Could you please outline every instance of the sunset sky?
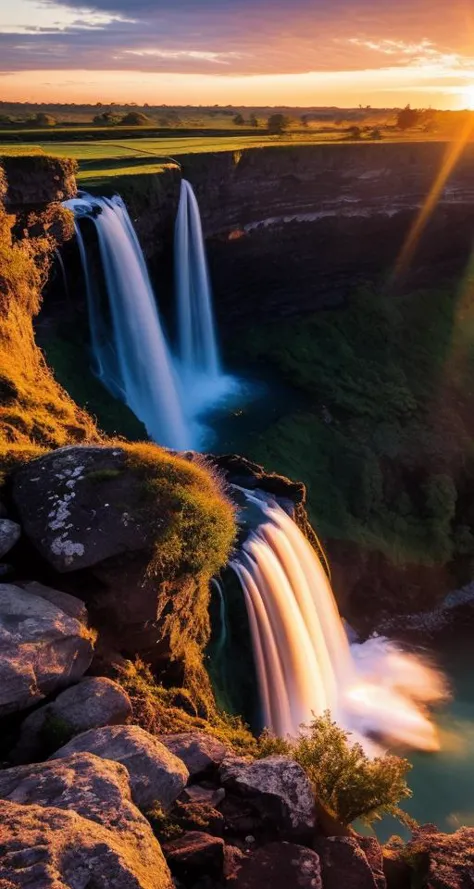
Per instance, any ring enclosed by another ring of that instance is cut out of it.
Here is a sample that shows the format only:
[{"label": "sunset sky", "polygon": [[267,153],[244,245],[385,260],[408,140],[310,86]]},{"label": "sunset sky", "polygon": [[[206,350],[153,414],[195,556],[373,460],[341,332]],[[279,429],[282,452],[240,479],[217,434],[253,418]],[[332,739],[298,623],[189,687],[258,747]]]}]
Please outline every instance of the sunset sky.
[{"label": "sunset sky", "polygon": [[164,103],[168,104],[327,105],[392,107],[407,104],[445,108],[474,108],[474,0],[255,0],[81,0],[0,0],[0,98],[6,100]]}]

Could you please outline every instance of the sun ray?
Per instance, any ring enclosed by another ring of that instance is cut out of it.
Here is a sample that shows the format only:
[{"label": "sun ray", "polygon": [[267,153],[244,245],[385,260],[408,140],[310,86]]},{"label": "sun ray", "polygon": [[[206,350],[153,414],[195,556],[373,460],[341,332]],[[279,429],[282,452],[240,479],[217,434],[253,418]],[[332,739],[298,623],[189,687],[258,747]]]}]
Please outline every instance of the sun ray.
[{"label": "sun ray", "polygon": [[449,145],[440,170],[437,175],[424,204],[410,230],[397,260],[394,271],[394,279],[402,275],[408,268],[415,253],[420,239],[439,201],[448,180],[469,141],[474,134],[474,114],[469,114],[463,126],[457,139]]}]

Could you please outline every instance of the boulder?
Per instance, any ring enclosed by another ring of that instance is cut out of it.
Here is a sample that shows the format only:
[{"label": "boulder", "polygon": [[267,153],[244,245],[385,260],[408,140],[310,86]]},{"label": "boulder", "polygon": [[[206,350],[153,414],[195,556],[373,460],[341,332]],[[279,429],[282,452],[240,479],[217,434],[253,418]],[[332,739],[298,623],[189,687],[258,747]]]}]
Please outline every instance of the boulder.
[{"label": "boulder", "polygon": [[464,827],[452,834],[441,834],[434,825],[426,825],[413,831],[412,841],[406,846],[406,855],[414,865],[419,874],[419,878],[430,889],[474,889],[474,828]]},{"label": "boulder", "polygon": [[23,466],[13,474],[13,497],[26,534],[47,562],[59,572],[69,572],[90,567],[122,554],[144,549],[156,536],[156,528],[147,527],[143,513],[143,482],[127,465],[125,452],[120,448],[72,446],[58,449]]},{"label": "boulder", "polygon": [[[55,736],[59,736],[59,744],[65,743],[75,736],[91,729],[109,725],[119,725],[125,723],[131,715],[132,709],[130,700],[126,692],[116,682],[104,677],[87,677],[74,686],[61,693],[56,699],[28,715],[22,724],[19,741],[11,755],[12,762],[32,762],[37,754],[42,758],[54,752],[58,745],[50,746]],[[49,740],[48,733],[53,735]]]},{"label": "boulder", "polygon": [[44,599],[55,605],[68,615],[86,624],[88,620],[87,608],[82,600],[68,593],[54,589],[38,582],[34,581],[26,583],[17,584],[27,591]]},{"label": "boulder", "polygon": [[217,879],[222,878],[224,867],[224,841],[217,837],[211,836],[206,833],[195,831],[190,831],[179,838],[164,844],[163,849],[167,862],[174,876],[186,882],[193,882],[200,877],[205,876]]},{"label": "boulder", "polygon": [[0,559],[2,559],[13,547],[18,541],[21,535],[21,527],[16,523],[6,518],[0,518]]},{"label": "boulder", "polygon": [[250,800],[265,821],[276,828],[280,836],[307,838],[311,836],[315,827],[315,803],[311,785],[304,771],[296,762],[285,756],[273,756],[251,762],[238,758],[229,758],[224,761],[220,769],[220,779],[223,786],[237,795]]},{"label": "boulder", "polygon": [[[321,878],[320,864],[318,855],[308,848],[290,843],[282,842],[274,842],[264,846],[241,862],[227,881],[227,885],[233,889],[262,889],[267,886],[273,889],[322,889],[323,885]],[[346,889],[346,885],[342,882],[337,889]]]},{"label": "boulder", "polygon": [[24,805],[14,802],[2,801],[0,805],[0,885],[13,889],[74,889],[93,885],[95,889],[174,889],[171,877],[159,845],[146,822],[130,823],[109,829],[101,824],[84,818],[72,811],[38,805]]},{"label": "boulder", "polygon": [[181,793],[187,782],[189,775],[184,763],[176,757],[156,738],[137,726],[109,726],[88,731],[78,736],[54,753],[51,759],[68,757],[77,752],[89,752],[108,760],[122,763],[128,769],[133,800],[139,808],[145,811],[157,804],[165,809],[169,809]]},{"label": "boulder", "polygon": [[[383,871],[383,864],[382,851],[375,839],[373,845],[367,846],[367,855],[356,837],[332,837],[326,839],[318,838],[315,844],[315,848],[320,858],[324,889],[340,889],[343,885],[345,889],[386,889],[386,881]],[[380,852],[376,853],[376,846]]]},{"label": "boulder", "polygon": [[171,752],[185,763],[191,777],[199,775],[218,767],[223,761],[228,753],[228,749],[216,738],[203,732],[188,732],[184,733],[159,736],[160,740]]},{"label": "boulder", "polygon": [[41,700],[47,695],[78,681],[89,667],[93,657],[93,634],[81,623],[47,600],[10,584],[0,584],[0,716],[24,709]]},{"label": "boulder", "polygon": [[214,786],[204,786],[200,784],[189,784],[183,793],[183,797],[188,801],[192,803],[209,805],[213,807],[218,807],[225,797],[226,793],[224,788],[217,788]]}]

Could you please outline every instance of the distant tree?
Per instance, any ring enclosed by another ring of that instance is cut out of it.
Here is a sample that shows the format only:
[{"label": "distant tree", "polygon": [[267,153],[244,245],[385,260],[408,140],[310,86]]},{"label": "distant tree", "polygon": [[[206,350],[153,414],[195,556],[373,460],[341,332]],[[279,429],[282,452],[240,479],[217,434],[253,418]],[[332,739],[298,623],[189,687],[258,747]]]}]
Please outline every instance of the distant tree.
[{"label": "distant tree", "polygon": [[359,141],[362,136],[362,131],[360,127],[355,125],[348,128],[347,135],[348,140],[355,141]]},{"label": "distant tree", "polygon": [[33,125],[41,127],[51,127],[56,125],[57,121],[53,116],[44,112],[40,112],[36,114],[33,120]]},{"label": "distant tree", "polygon": [[369,139],[370,137],[371,140],[378,141],[382,139],[382,134],[380,129],[376,128],[370,132]]},{"label": "distant tree", "polygon": [[259,123],[257,118],[255,114],[251,114],[250,119],[250,125],[255,128],[257,128],[259,127]]},{"label": "distant tree", "polygon": [[242,126],[246,124],[244,118],[241,113],[239,113],[235,115],[233,119],[233,123],[238,126]]},{"label": "distant tree", "polygon": [[94,116],[93,121],[94,124],[100,126],[116,126],[122,122],[122,117],[115,112],[108,111],[98,115]]},{"label": "distant tree", "polygon": [[301,114],[300,120],[303,127],[308,127],[309,121],[309,115],[307,114],[303,114],[302,116]]},{"label": "distant tree", "polygon": [[145,114],[141,112],[135,111],[131,111],[125,115],[121,122],[124,126],[145,126],[150,124],[151,122],[150,118]]},{"label": "distant tree", "polygon": [[275,135],[282,135],[289,127],[291,122],[288,117],[280,113],[276,113],[271,115],[268,119],[267,125],[269,133]]},{"label": "distant tree", "polygon": [[396,123],[397,128],[404,131],[408,129],[411,129],[418,125],[422,118],[423,112],[416,109],[412,109],[409,103],[405,108],[400,111],[397,116]]}]

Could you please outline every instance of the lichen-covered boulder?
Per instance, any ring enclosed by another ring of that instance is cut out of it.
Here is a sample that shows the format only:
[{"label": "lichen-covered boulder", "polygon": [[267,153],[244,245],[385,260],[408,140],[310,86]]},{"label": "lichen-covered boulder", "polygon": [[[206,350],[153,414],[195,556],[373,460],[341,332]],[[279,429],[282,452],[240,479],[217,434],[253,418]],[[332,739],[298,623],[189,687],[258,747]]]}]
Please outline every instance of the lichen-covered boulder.
[{"label": "lichen-covered boulder", "polygon": [[234,794],[250,800],[265,821],[272,824],[278,831],[280,835],[305,838],[312,835],[315,827],[315,804],[311,785],[304,771],[296,762],[285,756],[274,756],[250,762],[240,758],[227,758],[220,767],[220,779],[223,786]]},{"label": "lichen-covered boulder", "polygon": [[[383,870],[382,849],[378,847],[379,851],[376,855],[373,846],[367,848],[367,855],[356,837],[331,837],[327,839],[318,838],[315,847],[320,859],[324,889],[339,889],[343,886],[347,889],[386,889],[386,881]],[[374,846],[378,846],[377,841],[373,840]]]},{"label": "lichen-covered boulder", "polygon": [[2,559],[13,547],[18,541],[21,535],[21,527],[16,523],[6,518],[0,518],[0,559]]},{"label": "lichen-covered boulder", "polygon": [[54,752],[54,737],[59,738],[59,744],[65,743],[75,736],[91,729],[109,725],[119,725],[125,723],[132,713],[131,703],[127,694],[116,682],[104,677],[88,677],[63,692],[53,701],[41,707],[28,715],[22,724],[18,743],[10,755],[13,762],[32,762],[38,754],[40,759]]},{"label": "lichen-covered boulder", "polygon": [[414,830],[412,840],[406,847],[406,855],[414,868],[418,871],[419,879],[423,878],[423,884],[433,889],[474,889],[474,827],[464,827],[451,834],[442,834],[435,825],[425,825]]},{"label": "lichen-covered boulder", "polygon": [[191,776],[195,776],[204,773],[217,767],[221,764],[228,753],[228,749],[216,738],[203,732],[185,732],[187,733],[172,734],[160,736],[160,741],[176,756],[184,762]]},{"label": "lichen-covered boulder", "polygon": [[24,709],[41,700],[47,695],[78,681],[89,667],[93,656],[94,636],[86,626],[46,600],[11,584],[0,584],[0,716]]},{"label": "lichen-covered boulder", "polygon": [[76,889],[93,884],[98,889],[172,889],[172,880],[159,845],[148,823],[131,801],[127,770],[122,766],[85,753],[68,759],[10,769],[0,773],[0,886],[46,889]]},{"label": "lichen-covered boulder", "polygon": [[121,763],[128,769],[133,800],[144,812],[157,804],[167,809],[174,803],[187,783],[189,774],[183,762],[176,757],[156,738],[137,726],[112,726],[103,728],[93,729],[78,736],[54,753],[52,759],[68,757],[77,752],[89,752],[106,759]]},{"label": "lichen-covered boulder", "polygon": [[[227,885],[233,889],[262,889],[267,886],[273,889],[323,889],[319,858],[315,852],[305,847],[285,842],[274,842],[266,845],[244,859],[236,870],[235,874],[228,879]],[[337,889],[346,889],[345,884],[341,883]]]}]

